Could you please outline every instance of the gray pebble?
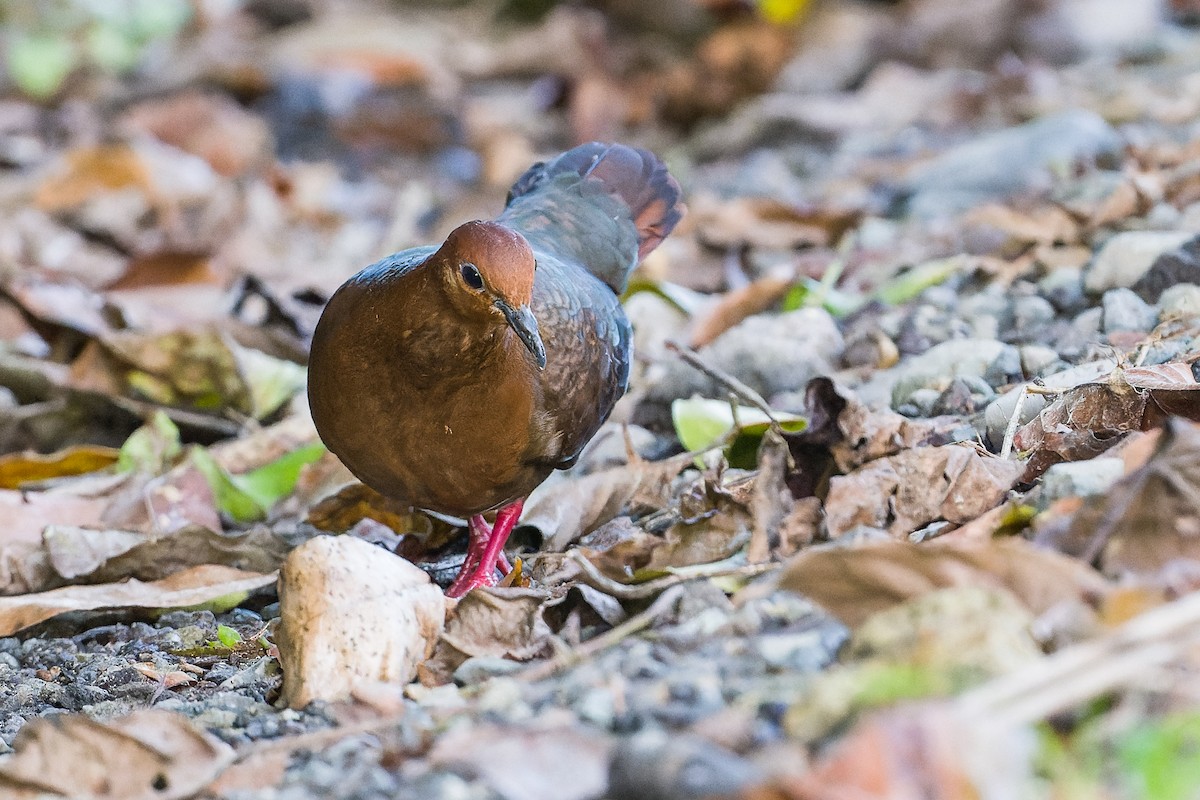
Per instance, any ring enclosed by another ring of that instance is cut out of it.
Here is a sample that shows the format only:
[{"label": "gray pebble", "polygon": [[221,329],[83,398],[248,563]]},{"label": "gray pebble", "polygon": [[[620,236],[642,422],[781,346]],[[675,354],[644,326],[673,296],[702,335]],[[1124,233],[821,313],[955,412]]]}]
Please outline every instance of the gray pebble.
[{"label": "gray pebble", "polygon": [[1116,288],[1108,291],[1103,295],[1101,329],[1106,334],[1124,331],[1147,332],[1155,326],[1158,315],[1156,310],[1128,288]]},{"label": "gray pebble", "polygon": [[[831,372],[833,363],[840,359],[844,343],[836,324],[825,310],[809,308],[778,315],[751,316],[699,352],[707,363],[738,378],[769,399],[777,393],[800,389],[813,377]],[[697,394],[713,397],[725,394],[710,379],[680,360],[667,361],[663,374],[647,388],[649,399],[663,403]]]},{"label": "gray pebble", "polygon": [[1022,125],[973,138],[947,151],[916,171],[908,186],[912,194],[909,203],[910,214],[923,217],[938,217],[954,214],[987,201],[1019,192],[1048,191],[1053,187],[1055,171],[1066,165],[1079,162],[1094,162],[1117,158],[1122,146],[1121,138],[1112,127],[1094,112],[1074,109],[1049,115]]},{"label": "gray pebble", "polygon": [[1159,256],[1176,249],[1192,238],[1192,234],[1184,232],[1139,231],[1126,231],[1112,236],[1096,254],[1085,275],[1085,288],[1091,293],[1100,293],[1115,288],[1131,287],[1149,270]]},{"label": "gray pebble", "polygon": [[1103,493],[1124,474],[1124,463],[1121,458],[1099,457],[1083,461],[1059,463],[1050,467],[1042,478],[1042,503],[1047,506],[1054,501],[1066,497],[1086,497]]},{"label": "gray pebble", "polygon": [[1179,319],[1191,319],[1200,318],[1200,286],[1193,284],[1178,284],[1165,289],[1159,300],[1160,314],[1160,320]]}]

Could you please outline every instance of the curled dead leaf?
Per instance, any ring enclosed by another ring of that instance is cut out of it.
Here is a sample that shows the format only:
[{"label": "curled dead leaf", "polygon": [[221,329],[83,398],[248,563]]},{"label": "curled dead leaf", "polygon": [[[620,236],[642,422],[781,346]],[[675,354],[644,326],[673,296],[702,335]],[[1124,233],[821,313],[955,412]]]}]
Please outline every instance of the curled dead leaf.
[{"label": "curled dead leaf", "polygon": [[778,579],[780,587],[809,596],[849,625],[858,625],[874,613],[937,589],[955,586],[990,587],[1009,591],[1036,615],[1063,601],[1098,600],[1110,590],[1109,584],[1096,572],[1077,560],[1018,539],[977,542],[937,541],[924,544],[884,541],[853,547],[810,548],[787,561]]},{"label": "curled dead leaf", "polygon": [[269,585],[275,580],[274,574],[261,574],[215,565],[202,565],[180,572],[158,581],[146,582],[135,580],[112,584],[69,586],[38,593],[11,597],[0,597],[0,636],[7,636],[66,612],[128,608],[151,609],[185,608],[211,604],[224,608],[231,608],[253,591]]},{"label": "curled dead leaf", "polygon": [[0,793],[9,800],[49,800],[53,798],[145,800],[186,800],[212,781],[235,758],[232,748],[197,727],[182,715],[148,708],[105,723],[81,714],[53,715],[29,721],[16,736],[13,755],[0,761]]},{"label": "curled dead leaf", "polygon": [[549,597],[545,591],[534,589],[505,588],[475,590],[464,596],[446,618],[446,626],[428,662],[422,666],[421,681],[427,685],[447,682],[457,667],[471,657],[486,656],[526,660],[546,655],[550,644],[551,630],[543,616]]},{"label": "curled dead leaf", "polygon": [[860,524],[885,529],[895,537],[906,536],[934,521],[943,520],[953,523],[967,523],[1001,502],[1026,469],[1021,462],[1004,460],[964,444],[938,447],[919,447],[870,462],[847,475],[832,478],[825,506],[827,532],[834,539]]}]

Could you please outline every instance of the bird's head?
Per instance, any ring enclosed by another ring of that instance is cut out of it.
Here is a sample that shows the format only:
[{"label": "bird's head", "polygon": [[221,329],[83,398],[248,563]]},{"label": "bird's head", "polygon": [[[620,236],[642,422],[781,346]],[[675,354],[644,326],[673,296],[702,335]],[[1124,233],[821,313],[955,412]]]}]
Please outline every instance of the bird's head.
[{"label": "bird's head", "polygon": [[540,370],[546,366],[546,354],[536,320],[530,308],[536,264],[530,245],[521,234],[499,223],[473,220],[451,231],[444,244],[429,258],[439,271],[452,305],[466,317],[481,320],[491,319],[511,327],[531,354]]}]

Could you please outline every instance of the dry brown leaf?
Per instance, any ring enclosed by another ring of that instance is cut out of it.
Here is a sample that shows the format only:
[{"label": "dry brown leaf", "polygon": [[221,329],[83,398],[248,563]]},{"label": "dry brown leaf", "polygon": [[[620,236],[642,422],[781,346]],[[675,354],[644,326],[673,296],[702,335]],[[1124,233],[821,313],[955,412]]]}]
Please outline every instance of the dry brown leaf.
[{"label": "dry brown leaf", "polygon": [[487,656],[526,660],[548,655],[551,631],[543,616],[549,598],[546,591],[524,588],[475,589],[463,597],[447,615],[445,628],[430,659],[421,668],[421,682],[427,685],[444,683],[449,680],[455,669],[470,657]]},{"label": "dry brown leaf", "polygon": [[[500,797],[528,800],[586,800],[603,795],[608,783],[608,764],[613,742],[611,738],[584,725],[527,724],[508,726],[486,724],[458,726],[436,741],[428,757],[431,764],[440,769],[465,769],[476,775]],[[538,768],[530,770],[513,770],[511,765],[516,763],[535,764]]]},{"label": "dry brown leaf", "polygon": [[689,339],[689,346],[694,349],[703,347],[750,316],[769,310],[782,300],[795,282],[794,275],[770,275],[759,279],[741,288],[730,291],[694,321]]},{"label": "dry brown leaf", "polygon": [[955,429],[962,426],[961,420],[952,417],[914,420],[887,409],[873,410],[862,403],[852,391],[824,376],[811,380],[806,388],[806,407],[810,421],[809,428],[790,437],[795,442],[822,446],[828,449],[839,469],[846,472],[870,461],[921,446],[946,444],[954,440]]},{"label": "dry brown leaf", "polygon": [[999,504],[1024,471],[1022,462],[1004,460],[965,445],[948,445],[940,447],[920,447],[873,461],[847,475],[832,478],[825,506],[825,521],[829,536],[835,538],[860,525],[886,529],[895,537],[906,536],[934,521],[943,520],[953,523],[966,523]]},{"label": "dry brown leaf", "polygon": [[193,725],[185,716],[147,708],[108,722],[99,722],[81,714],[51,715],[26,722],[14,741],[14,753],[0,761],[0,791],[7,800],[50,800],[61,797],[76,800],[184,800],[193,796],[216,777],[235,758],[231,747]]},{"label": "dry brown leaf", "polygon": [[14,303],[32,327],[49,342],[57,342],[59,332],[66,331],[85,336],[98,336],[111,331],[120,324],[120,313],[107,302],[102,294],[68,278],[53,280],[21,270],[6,280],[0,292]]},{"label": "dry brown leaf", "polygon": [[1063,210],[1053,206],[1041,208],[1027,214],[1007,206],[993,205],[979,207],[968,212],[962,220],[964,227],[975,230],[974,235],[997,236],[1004,240],[992,251],[1013,259],[1034,245],[1070,244],[1079,241],[1080,231],[1078,224]]},{"label": "dry brown leaf", "polygon": [[857,220],[857,214],[832,212],[824,209],[802,208],[764,197],[739,197],[720,201],[710,195],[701,195],[689,200],[689,208],[702,241],[709,245],[724,248],[748,246],[776,249],[798,249],[802,247],[824,247],[836,243],[837,237]]},{"label": "dry brown leaf", "polygon": [[1200,425],[1174,419],[1168,422],[1155,453],[1146,464],[1117,482],[1101,497],[1086,505],[1075,515],[1061,548],[1088,561],[1097,561],[1105,573],[1116,575],[1130,573],[1144,577],[1154,576],[1173,561],[1182,560],[1200,561]]},{"label": "dry brown leaf", "polygon": [[657,462],[639,461],[594,473],[577,479],[565,478],[535,490],[528,503],[520,524],[537,528],[542,532],[544,550],[562,552],[574,541],[614,518],[629,506],[644,503],[659,509],[666,503],[666,492],[671,481],[694,460],[689,455],[683,455]]},{"label": "dry brown leaf", "polygon": [[1115,370],[1101,382],[1083,384],[1068,391],[1048,406],[1034,419],[1018,430],[1014,443],[1019,450],[1030,452],[1028,468],[1023,481],[1033,480],[1055,463],[1090,459],[1118,443],[1127,433],[1158,427],[1169,414],[1200,421],[1200,384],[1196,380],[1190,363],[1173,362],[1159,365]]},{"label": "dry brown leaf", "polygon": [[306,542],[291,553],[280,572],[280,623],[276,640],[284,676],[283,698],[291,708],[302,708],[315,699],[330,701],[349,698],[356,684],[380,681],[406,684],[429,653],[443,625],[446,604],[440,589],[431,582],[427,574],[405,560],[356,538],[320,536]]},{"label": "dry brown leaf", "polygon": [[247,111],[226,95],[208,94],[193,90],[176,94],[167,98],[143,102],[126,113],[120,123],[125,129],[141,134],[149,134],[164,142],[201,157],[223,176],[236,176],[269,162],[271,138],[264,120]]},{"label": "dry brown leaf", "polygon": [[49,526],[44,533],[44,545],[53,569],[65,579],[78,583],[114,582],[131,577],[144,581],[159,580],[189,567],[207,564],[229,566],[251,572],[268,573],[279,567],[290,548],[283,538],[265,526],[243,532],[226,534],[193,525],[161,537],[120,530],[99,530],[68,526]]},{"label": "dry brown leaf", "polygon": [[844,622],[854,627],[876,612],[937,589],[955,586],[993,587],[1009,591],[1036,615],[1061,602],[1101,598],[1110,588],[1100,575],[1079,561],[1017,539],[978,542],[936,541],[924,544],[884,541],[853,547],[810,548],[787,561],[778,579],[780,587],[809,596]]},{"label": "dry brown leaf", "polygon": [[149,172],[149,166],[133,148],[119,143],[91,148],[82,148],[68,153],[56,172],[38,188],[34,201],[39,208],[53,213],[72,209],[101,193],[133,187],[145,193],[152,192],[153,180]]},{"label": "dry brown leaf", "polygon": [[155,609],[191,607],[219,600],[226,601],[271,584],[275,578],[274,574],[260,574],[217,565],[202,565],[177,573],[159,581],[147,582],[132,580],[122,583],[64,587],[43,592],[12,597],[0,597],[0,636],[7,636],[66,612],[128,608]]},{"label": "dry brown leaf", "polygon": [[34,492],[23,493],[9,490],[0,490],[0,514],[4,520],[3,538],[0,542],[0,594],[12,595],[38,591],[60,583],[47,559],[42,540],[43,533],[48,525],[89,526],[99,525],[107,504],[107,500],[76,496],[62,491]]},{"label": "dry brown leaf", "polygon": [[[770,794],[747,794],[744,800],[757,800],[762,797],[784,800],[959,800],[984,796],[984,790],[1006,797],[1021,797],[1030,782],[1027,740],[1015,731],[1004,731],[1007,737],[985,728],[969,728],[946,704],[931,704],[880,713],[863,720],[820,758],[811,771],[797,778],[780,780]],[[979,752],[989,753],[985,761],[976,757]]]}]

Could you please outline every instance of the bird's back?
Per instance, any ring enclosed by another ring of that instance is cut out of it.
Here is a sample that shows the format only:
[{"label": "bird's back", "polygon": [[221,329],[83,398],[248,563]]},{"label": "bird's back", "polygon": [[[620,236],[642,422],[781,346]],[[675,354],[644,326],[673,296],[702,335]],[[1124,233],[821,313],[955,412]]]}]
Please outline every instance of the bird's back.
[{"label": "bird's back", "polygon": [[682,216],[681,190],[664,165],[653,153],[623,145],[592,143],[572,149],[552,161],[535,165],[512,186],[506,209],[497,220],[526,236],[537,258],[532,306],[545,340],[548,362],[540,377],[542,393],[541,413],[532,421],[541,452],[532,454],[556,467],[569,466],[606,419],[627,386],[631,355],[631,330],[618,299],[637,263],[664,239]]}]

